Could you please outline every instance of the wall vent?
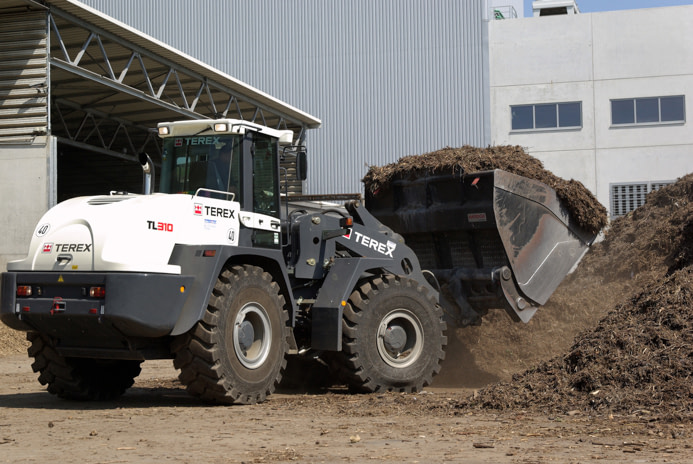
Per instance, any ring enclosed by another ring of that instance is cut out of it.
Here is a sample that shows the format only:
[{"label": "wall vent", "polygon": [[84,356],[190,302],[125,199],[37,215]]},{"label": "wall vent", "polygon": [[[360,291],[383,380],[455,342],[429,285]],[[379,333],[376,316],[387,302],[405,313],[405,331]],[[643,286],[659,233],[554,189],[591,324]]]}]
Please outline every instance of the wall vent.
[{"label": "wall vent", "polygon": [[629,183],[610,184],[610,217],[614,218],[625,215],[644,204],[647,194],[653,191],[658,190],[664,186],[674,183],[674,181],[653,181],[655,182]]},{"label": "wall vent", "polygon": [[532,2],[533,16],[536,17],[543,16],[566,15],[580,14],[579,9],[575,0],[538,0]]}]

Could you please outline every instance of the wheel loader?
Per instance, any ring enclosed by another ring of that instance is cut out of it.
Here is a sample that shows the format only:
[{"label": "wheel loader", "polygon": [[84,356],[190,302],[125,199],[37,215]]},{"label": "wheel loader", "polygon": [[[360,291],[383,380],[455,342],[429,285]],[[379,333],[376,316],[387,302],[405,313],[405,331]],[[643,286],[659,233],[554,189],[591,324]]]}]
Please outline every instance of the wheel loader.
[{"label": "wheel loader", "polygon": [[[251,404],[264,401],[279,385],[290,361],[300,359],[319,360],[354,391],[417,391],[430,384],[445,355],[447,325],[465,320],[470,307],[478,313],[489,307],[505,307],[514,318],[527,321],[584,253],[593,238],[568,222],[553,191],[543,184],[500,171],[472,174],[458,180],[432,180],[425,190],[440,196],[434,207],[416,211],[422,200],[416,182],[377,196],[366,196],[366,207],[359,199],[335,204],[336,196],[319,198],[290,196],[281,186],[289,175],[279,161],[294,157],[298,177],[305,180],[306,154],[292,146],[293,133],[235,119],[161,122],[157,128],[162,141],[162,159],[156,173],[150,157],[140,155],[145,181],[142,195],[122,192],[66,200],[48,211],[34,229],[27,258],[9,263],[2,277],[0,315],[4,324],[27,333],[32,367],[50,393],[70,400],[112,400],[131,387],[145,359],[172,359],[188,392],[206,402]],[[448,298],[441,298],[441,286],[451,289]]]}]

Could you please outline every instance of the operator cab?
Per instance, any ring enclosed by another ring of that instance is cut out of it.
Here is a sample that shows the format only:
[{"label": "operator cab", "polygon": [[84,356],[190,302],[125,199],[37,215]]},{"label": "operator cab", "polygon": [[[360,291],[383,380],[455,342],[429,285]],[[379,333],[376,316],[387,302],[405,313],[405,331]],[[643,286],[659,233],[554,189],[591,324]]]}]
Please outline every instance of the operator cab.
[{"label": "operator cab", "polygon": [[279,187],[279,145],[291,145],[294,133],[289,130],[276,130],[242,120],[224,119],[168,122],[158,124],[158,132],[163,141],[162,159],[159,188],[161,193],[185,193],[239,202],[242,210],[280,218]]}]

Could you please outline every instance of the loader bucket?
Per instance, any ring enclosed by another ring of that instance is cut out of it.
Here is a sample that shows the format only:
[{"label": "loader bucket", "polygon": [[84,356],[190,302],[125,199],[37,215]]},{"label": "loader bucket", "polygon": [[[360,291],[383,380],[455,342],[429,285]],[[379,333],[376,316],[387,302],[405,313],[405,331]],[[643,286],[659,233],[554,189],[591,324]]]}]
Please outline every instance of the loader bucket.
[{"label": "loader bucket", "polygon": [[447,312],[458,325],[476,324],[489,308],[504,308],[516,320],[528,321],[539,306],[544,304],[564,278],[579,261],[597,235],[588,233],[574,222],[552,188],[538,181],[500,170],[462,174],[423,174],[395,179],[385,188],[366,195],[366,206],[374,216],[404,237],[407,244],[415,251],[423,269],[429,269],[441,285],[441,300]]}]

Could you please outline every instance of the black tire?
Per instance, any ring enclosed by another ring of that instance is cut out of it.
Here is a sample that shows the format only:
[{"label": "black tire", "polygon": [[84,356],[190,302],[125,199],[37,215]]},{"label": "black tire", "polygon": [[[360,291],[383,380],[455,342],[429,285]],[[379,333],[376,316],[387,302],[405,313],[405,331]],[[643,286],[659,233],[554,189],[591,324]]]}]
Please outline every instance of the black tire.
[{"label": "black tire", "polygon": [[52,339],[38,333],[29,332],[26,338],[32,343],[28,350],[29,356],[35,359],[32,365],[33,371],[39,373],[39,382],[47,387],[48,392],[64,399],[86,401],[103,401],[112,400],[122,395],[127,389],[133,385],[135,379],[141,372],[141,361],[135,360],[117,360],[62,357],[56,350]]},{"label": "black tire", "polygon": [[172,347],[175,356],[174,366],[181,371],[179,378],[190,394],[209,402],[251,404],[264,401],[269,394],[273,393],[280,381],[286,366],[288,314],[284,307],[284,298],[279,292],[279,287],[270,274],[255,266],[246,265],[227,268],[220,275],[211,296],[203,318],[188,333],[177,338]]},{"label": "black tire", "polygon": [[428,291],[413,280],[395,275],[385,275],[367,281],[353,292],[344,310],[342,351],[338,356],[342,377],[355,392],[397,391],[402,392],[418,392],[431,383],[433,376],[439,372],[441,363],[445,356],[444,348],[447,343],[446,328],[442,311]]}]

